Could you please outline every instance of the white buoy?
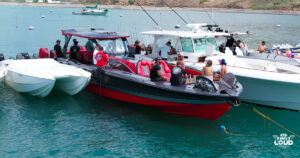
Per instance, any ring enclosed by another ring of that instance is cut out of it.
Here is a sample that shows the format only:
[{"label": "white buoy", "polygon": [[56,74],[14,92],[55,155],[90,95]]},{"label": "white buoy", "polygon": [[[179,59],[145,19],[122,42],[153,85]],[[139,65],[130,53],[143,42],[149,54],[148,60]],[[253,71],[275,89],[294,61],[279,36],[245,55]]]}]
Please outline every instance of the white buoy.
[{"label": "white buoy", "polygon": [[42,14],[41,18],[45,18],[47,16],[43,15]]},{"label": "white buoy", "polygon": [[27,29],[32,30],[34,30],[34,28],[35,27],[31,26]]}]

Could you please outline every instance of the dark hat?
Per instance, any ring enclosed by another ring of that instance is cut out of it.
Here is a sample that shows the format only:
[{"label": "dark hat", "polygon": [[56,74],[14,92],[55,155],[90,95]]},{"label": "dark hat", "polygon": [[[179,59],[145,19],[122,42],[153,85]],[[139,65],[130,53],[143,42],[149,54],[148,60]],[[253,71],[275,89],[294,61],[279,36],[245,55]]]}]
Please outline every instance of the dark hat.
[{"label": "dark hat", "polygon": [[163,59],[159,56],[155,58],[155,61],[160,60],[161,60]]},{"label": "dark hat", "polygon": [[62,41],[59,40],[56,41],[57,43]]}]

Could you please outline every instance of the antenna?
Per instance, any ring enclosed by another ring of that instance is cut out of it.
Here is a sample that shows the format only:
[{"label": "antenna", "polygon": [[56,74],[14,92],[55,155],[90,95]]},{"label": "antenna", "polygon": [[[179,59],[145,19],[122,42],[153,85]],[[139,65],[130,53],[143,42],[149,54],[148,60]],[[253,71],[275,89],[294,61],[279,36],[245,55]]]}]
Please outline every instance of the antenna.
[{"label": "antenna", "polygon": [[188,24],[188,22],[183,19],[176,11],[165,2],[163,0],[163,3],[171,9],[182,21],[184,21],[185,24]]},{"label": "antenna", "polygon": [[140,3],[136,1],[136,3],[139,4],[137,5],[141,7],[141,8],[150,18],[158,27],[159,25],[147,11],[142,7]]}]

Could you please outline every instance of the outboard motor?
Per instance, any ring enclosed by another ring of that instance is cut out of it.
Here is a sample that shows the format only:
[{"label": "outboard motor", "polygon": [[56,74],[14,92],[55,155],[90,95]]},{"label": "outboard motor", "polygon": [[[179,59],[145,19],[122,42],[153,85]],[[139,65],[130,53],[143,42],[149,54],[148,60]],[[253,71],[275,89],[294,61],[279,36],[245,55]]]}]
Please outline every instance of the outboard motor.
[{"label": "outboard motor", "polygon": [[231,88],[234,89],[238,88],[237,85],[237,80],[234,74],[230,73],[226,73],[221,79],[222,83],[224,82],[228,85],[226,86],[230,86],[227,88]]},{"label": "outboard motor", "polygon": [[20,54],[26,59],[31,59],[28,53],[29,52],[24,52]]},{"label": "outboard motor", "polygon": [[197,76],[196,81],[194,88],[200,89],[200,90],[208,92],[212,92],[217,91],[217,90],[213,82],[214,81],[212,81],[209,79],[203,76]]},{"label": "outboard motor", "polygon": [[0,55],[0,61],[6,60],[5,59],[5,58],[3,54],[1,52]]},{"label": "outboard motor", "polygon": [[40,48],[39,53],[39,58],[49,58],[49,53],[48,48]]},{"label": "outboard motor", "polygon": [[17,61],[18,60],[23,59],[25,59],[23,55],[20,53],[19,52],[16,56]]},{"label": "outboard motor", "polygon": [[39,54],[35,53],[34,53],[32,57],[32,59],[38,59],[39,58]]}]

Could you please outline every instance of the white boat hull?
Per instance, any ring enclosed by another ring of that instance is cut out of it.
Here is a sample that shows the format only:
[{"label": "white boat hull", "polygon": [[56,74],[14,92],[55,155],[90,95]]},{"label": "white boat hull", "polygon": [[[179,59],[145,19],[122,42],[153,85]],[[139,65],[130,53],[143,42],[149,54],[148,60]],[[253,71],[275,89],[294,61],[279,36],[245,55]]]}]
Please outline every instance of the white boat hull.
[{"label": "white boat hull", "polygon": [[5,84],[12,88],[13,89],[19,92],[22,92],[27,93],[34,96],[44,97],[48,95],[51,91],[52,90],[55,83],[55,79],[39,78],[21,74],[11,71],[7,71],[7,73],[5,77]]},{"label": "white boat hull", "polygon": [[241,101],[257,104],[274,107],[279,108],[295,110],[300,110],[300,96],[299,98],[300,90],[300,84],[298,83],[278,82],[280,81],[265,80],[254,78],[247,77],[236,75],[237,78],[239,82],[243,85],[244,89],[243,93],[240,97]]},{"label": "white boat hull", "polygon": [[[287,69],[294,70],[294,72],[285,73],[281,73],[244,67],[233,66],[227,65],[227,71],[233,73],[237,78],[237,79],[242,85],[244,89],[240,97],[241,101],[257,104],[279,108],[294,110],[300,110],[300,96],[299,98],[300,90],[300,77],[299,68],[295,66],[279,63],[275,64],[279,67],[286,67]],[[197,69],[201,71],[205,63],[191,63],[187,62],[186,65]],[[255,60],[257,65],[262,64],[268,65],[267,61],[261,60]],[[254,59],[243,58],[238,60],[244,60],[244,62],[249,63]],[[213,65],[215,71],[216,70],[220,69],[220,65]]]},{"label": "white boat hull", "polygon": [[88,72],[73,66],[61,64],[57,62],[52,59],[27,59],[23,60],[10,60],[2,62],[7,65],[6,68],[5,83],[10,87],[15,90],[19,92],[27,93],[34,96],[44,97],[48,95],[52,90],[54,88],[58,89],[70,95],[76,94],[86,87],[90,80],[91,74]]}]

